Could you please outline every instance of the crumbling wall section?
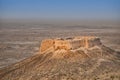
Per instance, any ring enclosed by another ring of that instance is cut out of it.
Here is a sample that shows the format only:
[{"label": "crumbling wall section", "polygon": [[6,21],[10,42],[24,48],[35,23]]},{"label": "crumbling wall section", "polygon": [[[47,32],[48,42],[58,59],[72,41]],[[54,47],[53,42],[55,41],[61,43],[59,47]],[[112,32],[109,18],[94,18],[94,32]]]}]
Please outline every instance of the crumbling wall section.
[{"label": "crumbling wall section", "polygon": [[55,50],[62,49],[69,50],[71,47],[70,42],[65,40],[55,40],[55,44],[54,47],[55,45]]},{"label": "crumbling wall section", "polygon": [[42,43],[41,41],[40,52],[46,51],[45,50],[49,49],[49,48],[54,46],[54,40],[50,39],[45,39],[47,40],[43,40]]},{"label": "crumbling wall section", "polygon": [[85,37],[80,37],[68,39],[47,39],[42,41],[41,43],[40,52],[47,51],[45,50],[51,49],[52,46],[53,50],[62,50],[60,49],[68,50],[72,50],[80,48],[80,47],[89,48],[96,46],[98,46],[102,44],[99,38],[94,37],[90,37],[89,36]]},{"label": "crumbling wall section", "polygon": [[90,43],[88,44],[92,44],[88,46],[91,46],[89,47],[98,46],[102,44],[99,38],[96,38],[94,39],[88,42]]}]

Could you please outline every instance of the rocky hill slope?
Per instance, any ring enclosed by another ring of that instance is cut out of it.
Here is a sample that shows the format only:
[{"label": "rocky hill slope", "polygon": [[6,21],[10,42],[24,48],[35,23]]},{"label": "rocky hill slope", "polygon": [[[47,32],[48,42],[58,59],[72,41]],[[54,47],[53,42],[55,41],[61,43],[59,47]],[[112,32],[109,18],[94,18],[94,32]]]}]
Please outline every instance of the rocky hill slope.
[{"label": "rocky hill slope", "polygon": [[52,49],[49,49],[44,52],[44,54],[39,53],[29,58],[22,61],[9,66],[4,68],[0,69],[0,80],[120,80],[120,53],[113,50],[101,44],[100,46],[95,46],[91,48],[88,49],[84,48],[80,48],[73,50],[67,50],[69,51],[62,49],[56,51],[52,51]]}]

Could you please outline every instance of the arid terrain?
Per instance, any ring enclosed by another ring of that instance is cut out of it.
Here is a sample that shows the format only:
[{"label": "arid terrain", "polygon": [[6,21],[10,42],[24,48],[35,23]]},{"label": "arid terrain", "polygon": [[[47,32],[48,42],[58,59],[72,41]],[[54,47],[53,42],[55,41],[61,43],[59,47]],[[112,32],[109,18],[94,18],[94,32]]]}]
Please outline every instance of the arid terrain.
[{"label": "arid terrain", "polygon": [[[42,80],[59,80],[66,79],[70,80],[89,79],[91,76],[91,79],[95,80],[100,79],[107,79],[105,80],[114,79],[119,80],[120,78],[119,74],[120,63],[119,56],[118,54],[116,59],[116,55],[113,55],[113,57],[109,59],[108,57],[102,58],[101,57],[97,58],[82,60],[82,61],[78,59],[75,56],[73,59],[73,63],[70,59],[70,62],[68,57],[68,59],[61,59],[57,60],[53,58],[54,59],[49,58],[54,54],[52,53],[48,53],[50,54],[35,56],[39,54],[38,53],[41,41],[44,39],[62,37],[62,38],[67,37],[77,36],[84,35],[95,36],[100,37],[101,41],[105,46],[109,47],[108,52],[103,52],[106,54],[105,55],[110,53],[116,53],[120,54],[120,53],[117,52],[120,51],[120,36],[119,38],[120,32],[120,27],[110,26],[92,26],[72,25],[67,25],[41,24],[37,23],[33,24],[22,23],[24,24],[16,23],[9,23],[5,24],[1,24],[0,29],[0,68],[2,68],[12,64],[15,66],[22,64],[21,66],[25,64],[26,65],[20,68],[22,70],[21,73],[19,69],[14,71],[16,72],[15,74],[13,71],[12,75],[17,74],[13,76],[16,76],[15,80],[32,80],[39,80],[39,77]],[[30,73],[30,74],[25,73],[24,72],[25,76],[20,74],[22,74],[25,70],[31,72]],[[20,61],[22,60],[25,59],[25,60],[17,64],[13,64]],[[34,72],[34,69],[38,69],[38,72]],[[3,80],[7,79],[10,75],[8,73],[7,78],[3,79]],[[21,79],[20,78],[18,79],[18,75],[20,75],[21,75],[21,77]],[[31,67],[26,70],[25,67]],[[36,74],[40,71],[41,71],[40,74]],[[77,76],[78,73],[81,76]],[[31,75],[33,75],[31,77],[27,77]],[[77,54],[73,56],[80,55],[78,54]],[[111,49],[115,50],[115,52],[113,51]],[[95,53],[94,51],[90,53]],[[30,58],[29,57],[31,56],[34,56]],[[32,67],[35,65],[35,68]],[[79,67],[79,71],[78,72],[78,67]],[[25,58],[29,58],[28,59],[26,59]],[[81,62],[81,64],[78,63]],[[49,66],[51,67],[47,67],[47,66]],[[33,69],[32,70],[32,71],[29,70]],[[80,70],[81,73],[79,73]]]}]

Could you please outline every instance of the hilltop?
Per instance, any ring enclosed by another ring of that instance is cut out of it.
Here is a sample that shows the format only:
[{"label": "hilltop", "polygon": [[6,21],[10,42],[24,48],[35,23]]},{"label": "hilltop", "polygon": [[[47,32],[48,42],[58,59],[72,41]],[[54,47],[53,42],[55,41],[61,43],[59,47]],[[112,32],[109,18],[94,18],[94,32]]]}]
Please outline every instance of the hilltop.
[{"label": "hilltop", "polygon": [[119,80],[120,78],[120,69],[119,71],[120,63],[120,52],[116,52],[115,50],[110,49],[110,48],[105,46],[100,40],[100,38],[88,36],[84,36],[82,37],[77,37],[62,39],[63,38],[51,39],[46,39],[41,42],[40,51],[35,55],[24,60],[9,66],[4,68],[0,69],[0,80],[87,80],[99,80],[97,79],[103,80],[107,80],[105,79],[111,80],[116,79],[114,80]]}]

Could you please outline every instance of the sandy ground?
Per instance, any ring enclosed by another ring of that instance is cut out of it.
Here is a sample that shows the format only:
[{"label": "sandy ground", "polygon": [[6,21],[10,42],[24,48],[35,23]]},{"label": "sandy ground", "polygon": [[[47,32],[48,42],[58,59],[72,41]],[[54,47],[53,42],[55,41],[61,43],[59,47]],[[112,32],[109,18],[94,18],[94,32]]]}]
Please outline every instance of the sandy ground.
[{"label": "sandy ground", "polygon": [[37,53],[39,50],[39,48],[41,40],[48,38],[65,37],[77,36],[84,35],[89,35],[96,36],[100,37],[103,44],[110,47],[111,48],[115,50],[120,51],[120,27],[110,26],[85,26],[73,25],[69,26],[65,25],[61,25],[43,24],[27,24],[23,23],[25,24],[2,24],[0,27],[0,68],[11,64],[19,61]]}]

